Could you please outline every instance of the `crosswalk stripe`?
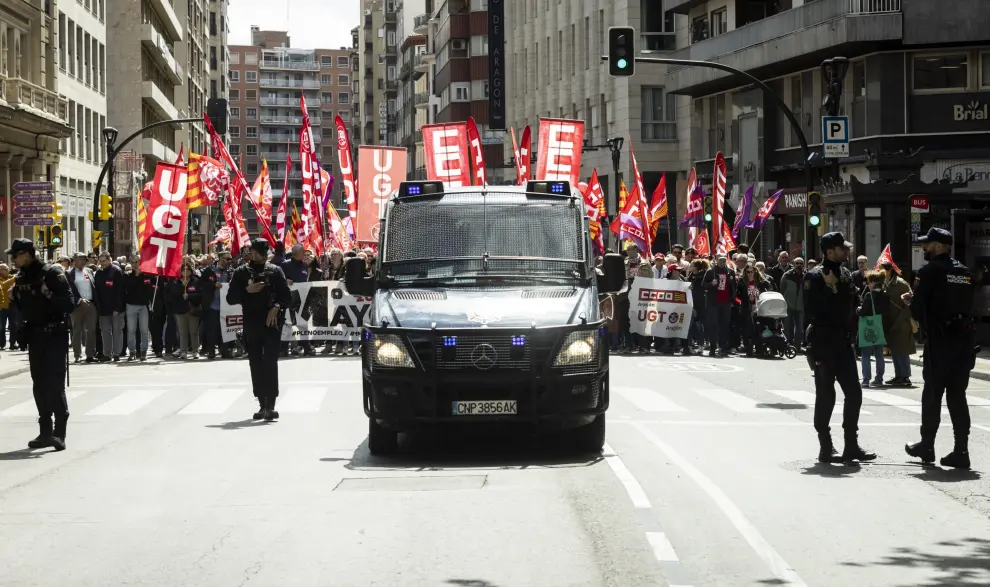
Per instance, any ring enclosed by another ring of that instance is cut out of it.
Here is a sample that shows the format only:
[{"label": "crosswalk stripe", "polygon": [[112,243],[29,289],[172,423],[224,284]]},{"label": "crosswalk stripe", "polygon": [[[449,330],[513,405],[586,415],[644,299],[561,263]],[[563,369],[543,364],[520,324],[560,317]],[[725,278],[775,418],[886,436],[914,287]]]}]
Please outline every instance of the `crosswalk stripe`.
[{"label": "crosswalk stripe", "polygon": [[645,388],[617,386],[612,389],[627,400],[636,405],[639,410],[647,412],[686,412],[686,410],[658,392]]},{"label": "crosswalk stripe", "polygon": [[[801,390],[766,390],[770,393],[790,400],[798,404],[802,404],[810,409],[814,408],[816,397],[814,393]],[[837,399],[834,409],[841,410],[844,402]],[[867,415],[873,414],[870,411],[861,409],[859,413]]]},{"label": "crosswalk stripe", "polygon": [[324,387],[317,388],[309,387],[300,387],[294,386],[282,392],[276,402],[276,410],[282,413],[316,413],[319,409],[328,390]]},{"label": "crosswalk stripe", "polygon": [[212,389],[205,392],[194,401],[178,412],[180,414],[191,415],[221,414],[228,410],[239,397],[244,393],[245,389]]},{"label": "crosswalk stripe", "polygon": [[742,395],[725,389],[707,389],[703,390],[696,390],[696,393],[733,411],[741,413],[756,413],[769,411],[767,409],[758,407],[758,402]]},{"label": "crosswalk stripe", "polygon": [[[0,413],[1,417],[38,417],[38,412],[34,399],[11,406]],[[82,395],[83,391],[66,391],[66,397],[69,402],[74,399]],[[70,402],[70,413],[72,407]]]},{"label": "crosswalk stripe", "polygon": [[119,416],[132,414],[165,393],[165,390],[159,389],[135,389],[126,392],[95,408],[86,413],[87,416]]},{"label": "crosswalk stripe", "polygon": [[906,410],[917,414],[921,414],[921,405],[919,401],[914,399],[906,398],[885,392],[879,391],[864,391],[864,398],[876,402],[890,406]]}]

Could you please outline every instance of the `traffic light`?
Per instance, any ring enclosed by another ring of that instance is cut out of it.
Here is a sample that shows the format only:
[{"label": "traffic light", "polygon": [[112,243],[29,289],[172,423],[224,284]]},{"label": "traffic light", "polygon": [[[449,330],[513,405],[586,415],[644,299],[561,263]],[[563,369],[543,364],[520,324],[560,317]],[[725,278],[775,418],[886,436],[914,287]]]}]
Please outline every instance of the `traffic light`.
[{"label": "traffic light", "polygon": [[103,232],[95,230],[92,233],[92,248],[96,251],[102,244],[102,236]]},{"label": "traffic light", "polygon": [[102,194],[100,198],[99,219],[105,221],[112,218],[112,198],[107,194]]},{"label": "traffic light", "polygon": [[51,226],[48,232],[48,246],[52,248],[58,248],[62,246],[63,242],[63,229],[59,224]]},{"label": "traffic light", "polygon": [[712,196],[706,195],[704,199],[704,219],[706,223],[711,223],[713,218],[712,213],[712,205],[713,201]]},{"label": "traffic light", "polygon": [[608,34],[608,50],[609,72],[610,76],[633,76],[635,68],[635,48],[634,44],[635,32],[634,27],[610,27]]},{"label": "traffic light", "polygon": [[808,224],[813,227],[818,227],[821,223],[821,194],[818,192],[811,192],[808,194],[807,205],[807,212]]},{"label": "traffic light", "polygon": [[218,98],[209,98],[207,105],[207,115],[212,125],[218,134],[223,135],[227,133],[228,111],[228,104],[226,99]]},{"label": "traffic light", "polygon": [[62,213],[61,211],[63,207],[62,204],[56,203],[53,204],[53,212],[49,215],[53,220],[53,225],[60,225],[62,222]]}]

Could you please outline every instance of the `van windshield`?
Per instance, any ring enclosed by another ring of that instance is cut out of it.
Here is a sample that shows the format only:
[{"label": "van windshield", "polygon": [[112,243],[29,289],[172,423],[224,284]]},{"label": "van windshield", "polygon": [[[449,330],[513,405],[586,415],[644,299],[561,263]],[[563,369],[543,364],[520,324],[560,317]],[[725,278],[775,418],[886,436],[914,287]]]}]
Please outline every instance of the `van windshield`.
[{"label": "van windshield", "polygon": [[585,251],[583,239],[583,204],[574,205],[569,199],[490,191],[486,193],[479,192],[446,194],[440,199],[395,200],[390,209],[382,259],[385,271],[396,278],[455,278],[491,276],[576,277],[584,275]]}]

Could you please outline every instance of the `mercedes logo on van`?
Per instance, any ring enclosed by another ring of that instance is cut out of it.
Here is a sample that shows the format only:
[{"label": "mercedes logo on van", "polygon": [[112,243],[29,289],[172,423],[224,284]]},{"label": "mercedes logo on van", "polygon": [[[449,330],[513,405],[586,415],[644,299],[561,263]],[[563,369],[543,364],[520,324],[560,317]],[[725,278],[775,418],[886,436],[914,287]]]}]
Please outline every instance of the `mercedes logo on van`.
[{"label": "mercedes logo on van", "polygon": [[470,358],[473,365],[480,370],[488,370],[495,366],[497,359],[497,353],[495,349],[491,344],[484,343],[478,345],[472,350]]}]

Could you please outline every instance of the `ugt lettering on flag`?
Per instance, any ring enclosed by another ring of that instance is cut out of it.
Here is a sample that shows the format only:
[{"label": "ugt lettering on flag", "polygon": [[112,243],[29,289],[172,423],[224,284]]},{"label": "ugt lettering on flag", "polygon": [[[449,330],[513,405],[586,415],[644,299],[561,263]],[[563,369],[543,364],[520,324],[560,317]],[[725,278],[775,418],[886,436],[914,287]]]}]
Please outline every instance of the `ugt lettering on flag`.
[{"label": "ugt lettering on flag", "polygon": [[150,220],[146,225],[144,237],[140,252],[140,270],[145,273],[169,277],[179,277],[182,262],[187,213],[186,193],[187,189],[187,170],[185,166],[163,163],[158,163],[151,189],[148,216]]}]

